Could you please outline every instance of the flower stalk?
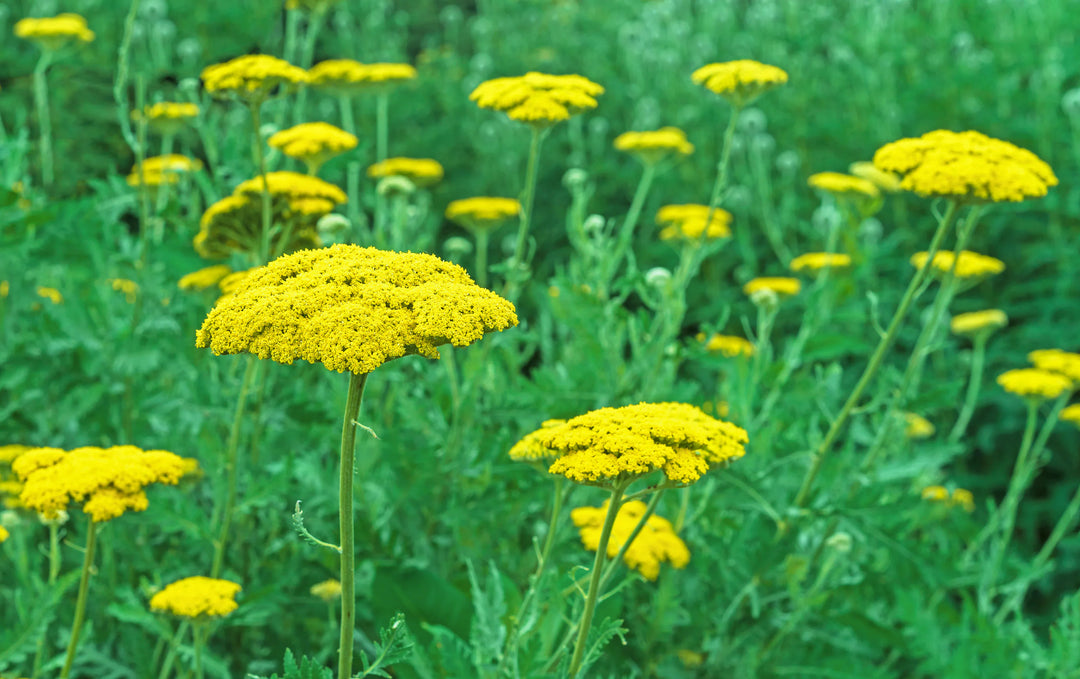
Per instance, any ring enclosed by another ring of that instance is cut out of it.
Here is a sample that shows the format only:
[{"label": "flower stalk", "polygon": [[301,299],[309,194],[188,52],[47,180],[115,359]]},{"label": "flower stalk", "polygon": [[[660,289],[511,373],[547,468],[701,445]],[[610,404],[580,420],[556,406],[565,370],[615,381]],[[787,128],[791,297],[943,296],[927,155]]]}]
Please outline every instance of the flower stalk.
[{"label": "flower stalk", "polygon": [[87,538],[76,604],[76,608],[71,631],[71,635],[67,649],[64,664],[60,674],[60,679],[69,679],[85,616],[90,574],[95,554],[96,538],[96,522],[88,520]]},{"label": "flower stalk", "polygon": [[338,679],[352,679],[353,642],[355,619],[355,555],[353,517],[356,430],[358,425],[357,418],[362,401],[368,373],[350,373],[347,401],[343,421],[340,454],[339,511],[341,556],[340,561],[340,579],[342,590],[341,624],[339,644],[339,658]]}]

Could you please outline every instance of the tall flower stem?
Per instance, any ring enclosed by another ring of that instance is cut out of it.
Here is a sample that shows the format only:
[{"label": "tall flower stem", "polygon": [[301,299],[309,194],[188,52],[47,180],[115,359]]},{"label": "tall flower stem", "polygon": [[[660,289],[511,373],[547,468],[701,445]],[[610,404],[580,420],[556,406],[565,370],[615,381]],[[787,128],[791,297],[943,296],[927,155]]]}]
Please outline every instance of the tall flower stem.
[{"label": "tall flower stem", "polygon": [[519,226],[513,258],[510,263],[511,268],[507,273],[507,279],[502,296],[512,298],[516,296],[517,286],[521,283],[518,279],[522,272],[518,269],[525,269],[526,265],[524,258],[535,197],[538,174],[538,167],[541,145],[548,132],[547,128],[541,129],[533,126],[528,158],[525,182]]},{"label": "tall flower stem", "polygon": [[[49,569],[47,583],[51,593],[57,580],[61,566],[61,558],[59,542],[59,523],[51,520],[48,525],[49,529]],[[42,632],[39,638],[33,664],[31,677],[35,679],[39,677],[44,658],[48,629],[47,625],[42,628]]]},{"label": "tall flower stem", "polygon": [[[603,265],[606,269],[601,277],[601,282],[606,288],[625,255],[630,249],[631,242],[646,199],[656,174],[657,165],[654,161],[644,164],[644,168],[629,209],[616,239],[614,248],[608,257],[603,260]],[[602,299],[606,294],[606,289],[599,292]]]},{"label": "tall flower stem", "polygon": [[948,437],[950,443],[957,443],[964,435],[975,409],[984,371],[986,348],[990,334],[983,331],[973,338],[973,348],[970,377],[964,402],[955,424]]},{"label": "tall flower stem", "polygon": [[583,663],[587,640],[600,590],[607,549],[614,523],[621,505],[621,500],[628,484],[623,482],[616,485],[612,490],[607,512],[597,548],[584,608],[578,627],[578,635],[570,665],[568,677],[575,679]]},{"label": "tall flower stem", "polygon": [[[300,67],[306,69],[310,68],[314,59],[314,52],[318,36],[321,30],[326,10],[326,6],[319,6],[310,13],[305,32],[303,45],[301,46]],[[305,117],[307,87],[302,87],[298,93],[294,111],[296,123],[304,122]]]},{"label": "tall flower stem", "polygon": [[195,621],[192,626],[192,636],[194,656],[194,671],[195,679],[203,679],[203,666],[202,657],[207,635],[207,623],[204,621]]},{"label": "tall flower stem", "polygon": [[54,183],[54,177],[51,116],[49,106],[47,72],[54,55],[53,50],[43,49],[33,72],[33,83],[35,107],[39,125],[39,151],[43,185],[48,188]]},{"label": "tall flower stem", "polygon": [[262,180],[261,205],[261,233],[259,254],[259,264],[265,264],[268,260],[270,251],[271,223],[271,200],[267,172],[265,153],[261,131],[261,101],[254,101],[249,106],[253,127],[253,155],[259,175]]},{"label": "tall flower stem", "polygon": [[189,623],[185,620],[179,624],[176,632],[169,638],[169,648],[158,675],[158,679],[167,679],[174,663],[178,650],[180,642],[183,638]]},{"label": "tall flower stem", "polygon": [[225,454],[226,479],[226,492],[224,505],[220,505],[218,536],[214,544],[214,553],[210,577],[218,578],[221,574],[237,493],[239,447],[242,424],[249,393],[258,367],[258,357],[250,355],[245,356],[246,364]]},{"label": "tall flower stem", "polygon": [[355,622],[355,567],[353,514],[356,430],[358,425],[357,418],[362,401],[368,373],[361,374],[351,373],[342,430],[340,454],[339,515],[341,556],[340,565],[340,581],[342,589],[341,627],[340,631],[338,679],[350,679],[352,675],[353,641]]},{"label": "tall flower stem", "polygon": [[805,476],[794,502],[796,507],[803,507],[807,503],[813,484],[828,453],[853,411],[856,404],[882,364],[885,355],[895,340],[901,325],[926,275],[943,238],[955,221],[959,205],[954,201],[950,201],[948,209],[942,218],[928,248],[928,260],[914,275],[886,331],[858,382],[832,423],[826,435],[814,452],[814,459]]},{"label": "tall flower stem", "polygon": [[487,256],[488,254],[490,235],[490,231],[484,228],[480,228],[475,231],[476,249],[476,258],[475,262],[476,270],[476,279],[478,286],[487,288],[488,270]]},{"label": "tall flower stem", "polygon": [[88,520],[87,538],[74,618],[72,624],[71,635],[66,653],[65,661],[59,677],[65,679],[69,678],[85,615],[90,573],[94,559],[96,540],[96,522]]},{"label": "tall flower stem", "polygon": [[[361,162],[353,160],[348,163],[347,168],[346,190],[348,199],[346,211],[351,227],[356,228],[360,214],[359,188],[361,175]],[[354,103],[352,97],[346,94],[340,94],[338,100],[343,130],[358,137],[353,107]]]},{"label": "tall flower stem", "polygon": [[377,93],[376,98],[376,162],[383,162],[388,156],[388,139],[389,135],[388,131],[389,119],[389,91],[382,91]]}]

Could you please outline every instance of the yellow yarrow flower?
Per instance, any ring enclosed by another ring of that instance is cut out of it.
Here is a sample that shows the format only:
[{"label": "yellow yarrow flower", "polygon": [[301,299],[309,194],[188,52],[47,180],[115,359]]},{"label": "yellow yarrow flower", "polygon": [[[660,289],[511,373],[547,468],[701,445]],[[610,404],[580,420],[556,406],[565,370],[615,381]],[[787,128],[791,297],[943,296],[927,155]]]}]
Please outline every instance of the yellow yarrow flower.
[{"label": "yellow yarrow flower", "polygon": [[1078,427],[1080,427],[1080,403],[1073,404],[1063,409],[1059,415],[1059,419],[1075,424]]},{"label": "yellow yarrow flower", "polygon": [[134,303],[136,299],[139,288],[138,284],[131,280],[115,278],[108,280],[113,290],[123,292],[128,303]]},{"label": "yellow yarrow flower", "polygon": [[[654,581],[658,578],[661,563],[665,562],[677,569],[685,568],[690,560],[690,553],[685,543],[676,534],[670,520],[654,515],[649,517],[642,529],[625,551],[623,558],[628,567],[641,573],[647,580]],[[645,513],[647,506],[643,501],[633,500],[620,506],[613,525],[606,551],[608,558],[614,558],[625,543]],[[610,501],[606,501],[601,507],[580,507],[571,511],[571,520],[578,527],[583,546],[590,551],[596,551],[599,547],[599,541]]]},{"label": "yellow yarrow flower", "polygon": [[152,597],[149,606],[152,611],[166,612],[179,617],[197,619],[211,617],[219,617],[227,615],[238,607],[235,597],[241,590],[241,585],[231,581],[200,576],[187,578],[171,583]]},{"label": "yellow yarrow flower", "polygon": [[[1001,273],[1005,268],[1004,262],[993,257],[966,250],[962,250],[959,256],[959,260],[956,264],[955,276],[960,279],[980,279]],[[931,273],[945,275],[952,269],[955,256],[952,251],[943,250],[936,252],[931,265]],[[911,256],[910,262],[913,267],[921,270],[925,265],[928,258],[928,252],[922,251]]]},{"label": "yellow yarrow flower", "polygon": [[953,317],[950,323],[950,330],[955,335],[972,337],[993,332],[998,329],[1005,327],[1008,323],[1008,318],[1004,311],[997,309],[984,310],[960,314]]},{"label": "yellow yarrow flower", "polygon": [[258,104],[270,97],[279,85],[288,88],[306,83],[308,79],[306,71],[283,60],[269,55],[245,55],[225,62],[207,67],[202,71],[201,77],[206,90],[216,97],[232,97],[249,104]]},{"label": "yellow yarrow flower", "polygon": [[[265,186],[268,186],[272,198],[282,197],[290,201],[300,201],[304,199],[319,199],[332,204],[343,204],[348,200],[345,192],[335,185],[318,178],[290,171],[267,172]],[[234,190],[233,195],[245,195],[252,198],[260,196],[264,188],[263,176],[259,175],[240,184]]]},{"label": "yellow yarrow flower", "polygon": [[287,365],[299,358],[341,372],[368,373],[389,360],[412,354],[438,359],[438,345],[449,343],[459,347],[470,345],[486,333],[518,324],[513,304],[490,291],[477,286],[462,268],[427,254],[391,252],[340,243],[325,249],[299,251],[253,270],[229,298],[221,300],[208,315],[196,337],[196,347],[210,347],[216,355],[249,352]]},{"label": "yellow yarrow flower", "polygon": [[723,97],[738,108],[744,107],[766,92],[788,81],[788,74],[783,69],[752,60],[736,60],[727,62],[709,64],[695,70],[691,77],[692,81]]},{"label": "yellow yarrow flower", "polygon": [[950,505],[954,506],[958,505],[962,507],[966,512],[971,513],[975,510],[975,506],[974,497],[971,491],[961,488],[955,488],[952,492],[950,499]]},{"label": "yellow yarrow flower", "polygon": [[25,484],[19,499],[25,506],[51,519],[74,502],[82,502],[84,512],[95,522],[107,521],[122,515],[126,511],[144,511],[149,503],[143,489],[153,483],[176,485],[182,475],[184,463],[180,457],[170,452],[159,450],[144,451],[134,446],[115,446],[110,448],[84,447],[69,451],[53,448],[37,448],[21,454],[12,464],[13,471]]},{"label": "yellow yarrow flower", "polygon": [[902,190],[900,178],[895,174],[878,169],[871,161],[858,161],[850,164],[848,170],[850,174],[858,178],[869,181],[882,191],[889,193],[895,193]]},{"label": "yellow yarrow flower", "polygon": [[381,91],[417,77],[417,71],[413,66],[403,63],[377,63],[367,64],[348,59],[324,60],[308,70],[309,84],[313,87],[330,90],[347,95],[356,94],[366,91]]},{"label": "yellow yarrow flower", "polygon": [[598,105],[596,97],[604,93],[604,87],[580,75],[553,75],[536,72],[530,72],[522,76],[498,78],[486,81],[477,86],[469,96],[479,107],[501,111],[513,120],[525,123],[537,128],[547,128],[586,110],[595,109]]},{"label": "yellow yarrow flower", "polygon": [[820,172],[810,176],[807,181],[809,186],[825,191],[837,197],[855,197],[877,199],[882,194],[876,184],[866,179],[837,172]]},{"label": "yellow yarrow flower", "polygon": [[724,465],[744,455],[748,435],[741,427],[708,416],[696,406],[680,403],[642,403],[618,408],[602,408],[568,420],[563,426],[544,429],[536,433],[539,445],[561,451],[561,455],[550,465],[549,472],[562,475],[578,483],[606,486],[660,470],[672,481],[685,484],[696,482],[712,465]]},{"label": "yellow yarrow flower", "polygon": [[[705,349],[712,353],[720,353],[729,358],[741,355],[748,356],[752,356],[754,352],[754,348],[753,344],[744,338],[736,336],[730,336],[718,334],[713,334],[706,343]],[[699,334],[697,338],[700,341],[705,341],[705,334]]]},{"label": "yellow yarrow flower", "polygon": [[649,165],[654,164],[672,155],[689,156],[694,150],[694,145],[689,142],[684,131],[675,127],[664,127],[659,130],[638,132],[634,131],[622,133],[614,141],[614,148],[634,155],[645,164]]},{"label": "yellow yarrow flower", "polygon": [[444,170],[440,163],[432,159],[420,159],[400,157],[394,157],[369,166],[367,173],[369,177],[377,179],[396,176],[405,177],[418,187],[426,187],[441,181],[444,175]]},{"label": "yellow yarrow flower", "polygon": [[6,280],[0,280],[0,299],[8,297],[10,292],[10,283]]},{"label": "yellow yarrow flower", "polygon": [[706,221],[708,218],[708,226],[705,237],[709,239],[727,238],[731,236],[730,224],[733,219],[731,213],[719,208],[714,208],[710,219],[708,206],[699,204],[679,204],[660,207],[656,215],[656,223],[664,227],[660,232],[659,239],[667,241],[675,240],[692,241],[701,238],[702,232],[706,230]]},{"label": "yellow yarrow flower", "polygon": [[915,413],[904,413],[905,421],[905,426],[904,435],[909,439],[922,439],[932,437],[936,431],[933,424],[923,417]]},{"label": "yellow yarrow flower", "polygon": [[789,264],[791,271],[796,272],[817,273],[824,269],[845,268],[851,265],[851,256],[847,254],[837,253],[814,252],[800,255],[794,258]]},{"label": "yellow yarrow flower", "polygon": [[308,167],[308,173],[312,175],[316,174],[321,165],[332,158],[356,147],[358,143],[357,137],[342,129],[325,122],[303,123],[276,133],[268,139],[269,146],[279,149],[286,155],[302,162]]},{"label": "yellow yarrow flower", "polygon": [[43,49],[50,51],[57,50],[73,41],[88,43],[94,40],[95,32],[89,29],[85,18],[77,14],[69,13],[65,13],[49,18],[23,18],[14,25],[14,34],[18,37],[35,42]]},{"label": "yellow yarrow flower", "polygon": [[924,488],[921,493],[922,499],[928,500],[934,502],[943,502],[949,500],[949,491],[945,487],[938,485],[933,485]]},{"label": "yellow yarrow flower", "polygon": [[159,102],[145,106],[141,114],[137,110],[131,112],[131,118],[137,121],[145,117],[151,129],[163,135],[173,135],[179,132],[189,122],[197,117],[199,113],[199,108],[197,104],[184,102]]},{"label": "yellow yarrow flower", "polygon": [[1067,377],[1048,371],[1035,368],[1017,369],[1008,371],[998,376],[997,381],[1006,391],[1027,398],[1040,400],[1056,398],[1073,387],[1072,381]]},{"label": "yellow yarrow flower", "polygon": [[336,579],[329,579],[312,586],[309,591],[312,595],[322,599],[325,603],[330,603],[341,597],[342,587],[340,582]]},{"label": "yellow yarrow flower", "polygon": [[201,161],[177,154],[170,154],[145,159],[141,166],[137,164],[133,167],[126,179],[128,186],[137,187],[143,182],[148,186],[155,187],[164,184],[176,184],[182,174],[197,171],[202,169]]},{"label": "yellow yarrow flower", "polygon": [[786,297],[793,296],[799,293],[801,289],[801,282],[799,279],[787,277],[758,277],[747,282],[743,287],[744,293],[751,297],[763,291],[768,291],[780,297]]},{"label": "yellow yarrow flower", "polygon": [[4,526],[0,525],[0,543],[2,543],[8,539],[10,535],[8,531]]},{"label": "yellow yarrow flower", "polygon": [[63,303],[64,299],[61,293],[57,289],[50,287],[39,286],[36,291],[38,296],[42,298],[47,299],[54,305],[58,305]]},{"label": "yellow yarrow flower", "polygon": [[899,174],[902,188],[925,197],[942,197],[969,202],[988,202],[1017,201],[1045,196],[1050,187],[1057,185],[1058,181],[1050,166],[1031,152],[1004,141],[973,131],[957,132],[937,130],[916,138],[905,138],[881,147],[874,155],[873,163],[878,169]]},{"label": "yellow yarrow flower", "polygon": [[185,275],[178,282],[179,289],[201,291],[217,285],[222,279],[232,273],[232,268],[228,265],[220,264],[203,268]]},{"label": "yellow yarrow flower", "polygon": [[549,463],[562,453],[558,450],[547,447],[540,443],[539,435],[550,428],[563,426],[567,420],[557,419],[551,419],[543,422],[540,429],[525,435],[522,439],[512,446],[508,454],[510,458],[516,461],[541,461]]},{"label": "yellow yarrow flower", "polygon": [[445,210],[445,217],[474,233],[492,231],[511,219],[517,218],[521,211],[521,203],[517,199],[497,197],[474,197],[452,201]]},{"label": "yellow yarrow flower", "polygon": [[1028,354],[1028,359],[1036,368],[1060,374],[1075,382],[1080,384],[1080,354],[1068,352],[1058,349],[1034,350]]}]

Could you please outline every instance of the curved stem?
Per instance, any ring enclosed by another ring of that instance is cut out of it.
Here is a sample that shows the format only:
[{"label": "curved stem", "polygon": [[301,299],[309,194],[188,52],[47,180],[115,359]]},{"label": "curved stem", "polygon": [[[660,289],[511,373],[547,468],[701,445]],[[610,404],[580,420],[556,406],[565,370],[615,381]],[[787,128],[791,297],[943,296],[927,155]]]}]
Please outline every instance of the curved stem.
[{"label": "curved stem", "polygon": [[527,265],[523,260],[528,236],[535,197],[538,172],[538,167],[541,144],[547,134],[547,129],[541,129],[533,127],[526,172],[525,185],[518,231],[513,258],[510,263],[511,268],[507,273],[508,278],[503,293],[503,297],[510,297],[517,292],[519,268],[524,269]]},{"label": "curved stem", "polygon": [[87,539],[76,605],[75,615],[72,625],[71,635],[67,649],[64,665],[60,674],[60,679],[65,679],[69,677],[85,616],[87,598],[90,573],[94,558],[96,539],[96,523],[92,520],[88,522]]},{"label": "curved stem", "polygon": [[52,130],[48,96],[47,71],[52,62],[53,52],[44,48],[33,72],[33,84],[35,105],[39,126],[39,148],[42,173],[42,183],[47,189],[53,185],[54,177],[52,142]]},{"label": "curved stem", "polygon": [[962,438],[973,415],[978,398],[978,394],[981,386],[985,362],[986,348],[989,337],[989,333],[981,333],[974,338],[974,342],[969,382],[964,402],[956,422],[948,438],[949,443],[956,443]]},{"label": "curved stem", "polygon": [[388,156],[388,139],[389,135],[388,131],[389,113],[389,91],[381,91],[376,96],[376,162],[383,162]]},{"label": "curved stem", "polygon": [[355,620],[355,567],[353,513],[355,463],[355,444],[358,415],[368,374],[351,373],[343,422],[340,453],[339,520],[341,553],[340,568],[340,579],[342,590],[342,599],[338,679],[350,679],[352,675],[353,643]]},{"label": "curved stem", "polygon": [[227,444],[225,459],[226,480],[226,496],[218,517],[220,524],[215,546],[210,578],[218,578],[222,571],[225,550],[237,495],[239,448],[240,437],[243,419],[249,392],[256,372],[259,358],[252,354],[245,356],[246,364]]},{"label": "curved stem", "polygon": [[194,656],[194,667],[195,679],[203,679],[202,652],[206,637],[206,623],[200,622],[196,622],[192,628],[192,633]]},{"label": "curved stem", "polygon": [[636,226],[656,173],[656,163],[646,163],[632,200],[631,205],[616,239],[613,251],[602,261],[606,270],[600,282],[606,287],[610,282],[609,278],[614,275],[622,259],[630,248]]},{"label": "curved stem", "polygon": [[827,455],[858,401],[883,362],[884,356],[895,340],[900,326],[908,311],[924,278],[944,236],[955,221],[959,204],[951,201],[945,215],[941,220],[928,248],[928,258],[926,264],[915,273],[886,331],[858,382],[814,453],[814,459],[805,476],[794,502],[797,507],[805,506],[814,482]]},{"label": "curved stem", "polygon": [[[61,557],[59,543],[59,524],[55,521],[50,521],[48,525],[49,529],[49,563],[48,588],[51,592],[58,577],[61,566]],[[42,628],[42,632],[39,638],[33,664],[31,677],[35,679],[39,677],[44,658],[48,629],[48,625]]]},{"label": "curved stem", "polygon": [[169,649],[161,666],[161,669],[158,675],[158,679],[167,679],[175,660],[177,654],[180,641],[187,629],[188,623],[186,620],[179,624],[176,632],[170,637],[169,644]]}]

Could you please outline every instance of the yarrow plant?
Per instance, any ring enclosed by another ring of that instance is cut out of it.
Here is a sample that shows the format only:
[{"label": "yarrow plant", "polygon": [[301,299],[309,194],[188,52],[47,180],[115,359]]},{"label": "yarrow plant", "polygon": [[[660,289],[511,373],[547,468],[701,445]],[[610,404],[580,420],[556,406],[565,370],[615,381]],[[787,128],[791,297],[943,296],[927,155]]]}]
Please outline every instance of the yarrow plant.
[{"label": "yarrow plant", "polygon": [[[192,623],[195,677],[199,679],[203,677],[202,651],[209,634],[208,621],[226,616],[237,609],[236,595],[241,591],[241,586],[232,581],[201,576],[193,576],[176,581],[166,586],[150,599],[149,606],[152,611],[167,613]],[[176,643],[175,639],[164,665],[169,666],[175,653]]]},{"label": "yarrow plant", "polygon": [[[637,500],[623,503],[612,527],[607,549],[607,558],[617,558],[621,551],[626,566],[639,572],[646,580],[655,581],[659,576],[661,563],[669,563],[674,569],[684,569],[690,560],[690,552],[683,540],[678,537],[670,521],[655,515],[649,516],[633,538],[632,535],[646,516],[647,503]],[[571,511],[571,521],[578,527],[583,546],[590,551],[597,550],[609,503],[607,500],[601,507],[579,507]]]},{"label": "yarrow plant", "polygon": [[316,175],[325,162],[356,147],[358,143],[356,136],[331,124],[323,122],[302,123],[302,124],[277,132],[267,140],[270,147],[279,149],[284,154],[305,164],[309,175]]}]

